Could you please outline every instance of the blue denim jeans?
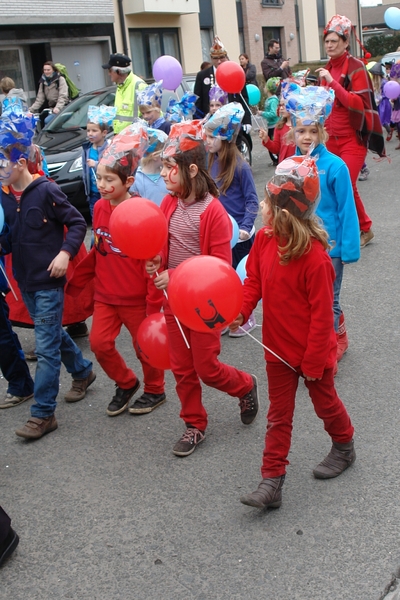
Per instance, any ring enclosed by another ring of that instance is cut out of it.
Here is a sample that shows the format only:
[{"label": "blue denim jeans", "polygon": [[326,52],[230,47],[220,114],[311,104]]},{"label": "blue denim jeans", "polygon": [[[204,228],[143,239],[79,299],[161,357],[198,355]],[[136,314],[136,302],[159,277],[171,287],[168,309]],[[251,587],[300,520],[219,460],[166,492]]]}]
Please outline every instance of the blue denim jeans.
[{"label": "blue denim jeans", "polygon": [[342,282],[344,266],[342,261],[340,257],[331,258],[332,262],[336,275],[334,283],[334,300],[333,304],[334,320],[334,329],[337,334],[339,327],[339,319],[342,312],[340,305],[340,294]]},{"label": "blue denim jeans", "polygon": [[62,318],[64,295],[63,287],[55,289],[21,293],[34,324],[35,332],[36,355],[38,360],[35,375],[34,388],[35,402],[31,408],[31,415],[38,418],[48,417],[54,414],[56,406],[56,400],[59,390],[59,381],[61,361],[74,379],[86,378],[92,369],[92,362],[84,358],[80,350],[74,342],[61,326]]},{"label": "blue denim jeans", "polygon": [[0,369],[8,383],[8,387],[7,392],[13,395],[22,397],[32,395],[34,388],[34,384],[27,365],[24,356],[17,334],[13,331],[9,318],[9,308],[4,295],[0,291]]}]

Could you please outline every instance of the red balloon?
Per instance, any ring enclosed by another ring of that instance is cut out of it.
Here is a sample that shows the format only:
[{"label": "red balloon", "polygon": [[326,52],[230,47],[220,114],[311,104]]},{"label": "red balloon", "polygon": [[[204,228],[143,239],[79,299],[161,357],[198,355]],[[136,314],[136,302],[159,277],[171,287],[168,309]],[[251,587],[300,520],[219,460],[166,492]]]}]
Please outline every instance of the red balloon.
[{"label": "red balloon", "polygon": [[216,71],[216,80],[219,87],[227,93],[240,93],[245,85],[245,73],[242,67],[233,61],[225,61],[219,65]]},{"label": "red balloon", "polygon": [[170,363],[166,322],[164,314],[160,313],[155,313],[145,318],[142,322],[137,332],[137,343],[139,347],[139,352],[143,359],[154,368],[165,370],[170,369]]},{"label": "red balloon", "polygon": [[240,311],[242,305],[243,295],[242,284],[236,272],[227,262],[215,257],[202,255],[186,259],[173,271],[168,287],[168,293],[169,301],[172,311],[178,319],[189,328],[199,332],[209,332],[223,329],[236,318]]},{"label": "red balloon", "polygon": [[143,198],[133,197],[124,201],[115,208],[110,219],[110,231],[113,243],[122,253],[132,258],[139,259],[148,259],[152,258],[160,252],[164,246],[167,240],[168,232],[167,222],[163,213],[155,203],[147,199]]}]

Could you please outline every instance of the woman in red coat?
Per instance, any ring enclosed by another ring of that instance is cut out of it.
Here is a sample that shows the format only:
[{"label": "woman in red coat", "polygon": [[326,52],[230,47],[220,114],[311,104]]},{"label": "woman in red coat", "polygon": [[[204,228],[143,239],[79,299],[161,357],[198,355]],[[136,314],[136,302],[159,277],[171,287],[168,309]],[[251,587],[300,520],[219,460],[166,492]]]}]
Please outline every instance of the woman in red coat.
[{"label": "woman in red coat", "polygon": [[374,92],[371,80],[362,61],[352,56],[348,51],[352,25],[347,16],[335,15],[326,26],[324,32],[325,50],[330,59],[325,68],[317,69],[322,84],[331,87],[335,93],[335,101],[332,112],[325,124],[329,137],[327,144],[327,149],[341,158],[346,164],[349,169],[360,227],[360,246],[364,247],[373,240],[374,235],[371,229],[372,222],[365,209],[357,188],[357,179],[366,157],[368,149],[384,157],[384,142],[381,125],[374,98]]}]

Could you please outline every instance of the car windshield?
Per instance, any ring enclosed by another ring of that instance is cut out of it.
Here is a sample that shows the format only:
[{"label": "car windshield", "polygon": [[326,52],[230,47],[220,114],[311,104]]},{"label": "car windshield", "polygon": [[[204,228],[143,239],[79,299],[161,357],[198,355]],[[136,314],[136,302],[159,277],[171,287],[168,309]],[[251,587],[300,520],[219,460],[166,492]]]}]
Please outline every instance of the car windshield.
[{"label": "car windshield", "polygon": [[113,89],[109,89],[99,92],[94,92],[83,96],[75,100],[66,106],[62,112],[57,117],[56,116],[46,128],[47,131],[56,131],[80,128],[86,129],[88,108],[89,105],[97,105],[104,104],[110,106],[114,106],[115,92]]}]

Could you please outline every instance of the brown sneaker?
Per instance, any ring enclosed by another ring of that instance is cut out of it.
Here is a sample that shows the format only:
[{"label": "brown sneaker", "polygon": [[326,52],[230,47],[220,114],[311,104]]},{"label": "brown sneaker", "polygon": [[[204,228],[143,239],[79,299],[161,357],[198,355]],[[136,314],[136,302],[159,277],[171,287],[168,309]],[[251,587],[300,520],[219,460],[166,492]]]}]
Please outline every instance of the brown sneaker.
[{"label": "brown sneaker", "polygon": [[205,438],[205,432],[201,431],[194,427],[188,426],[187,430],[173,447],[173,454],[183,457],[192,454],[196,448]]},{"label": "brown sneaker", "polygon": [[260,483],[257,490],[240,498],[241,502],[246,505],[258,508],[280,508],[282,501],[282,487],[285,479],[285,475],[279,476],[281,477],[263,479]]},{"label": "brown sneaker", "polygon": [[256,417],[258,412],[259,407],[258,392],[258,386],[257,377],[254,375],[252,375],[253,382],[253,386],[251,390],[244,396],[239,399],[239,404],[241,415],[241,419],[242,423],[248,425],[252,423]]},{"label": "brown sneaker", "polygon": [[47,418],[42,418],[30,417],[26,424],[15,432],[17,436],[22,437],[26,439],[38,439],[46,434],[55,430],[58,426],[56,419],[54,414]]},{"label": "brown sneaker", "polygon": [[21,397],[13,395],[9,393],[7,393],[5,397],[5,398],[0,401],[0,409],[8,408],[16,406],[24,402],[33,397],[33,393],[29,395]]},{"label": "brown sneaker", "polygon": [[73,379],[71,389],[65,394],[64,399],[68,402],[76,402],[81,400],[85,397],[87,388],[96,380],[96,375],[92,370],[87,377],[83,379]]},{"label": "brown sneaker", "polygon": [[367,245],[372,241],[374,237],[374,232],[373,234],[372,230],[371,230],[364,232],[365,231],[361,231],[360,236],[360,247],[363,248]]},{"label": "brown sneaker", "polygon": [[356,458],[356,455],[354,447],[354,440],[346,444],[340,444],[334,441],[331,449],[329,453],[325,458],[313,471],[314,477],[318,479],[326,479],[333,478],[338,476],[355,462]]}]

